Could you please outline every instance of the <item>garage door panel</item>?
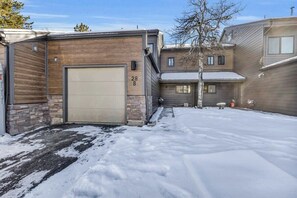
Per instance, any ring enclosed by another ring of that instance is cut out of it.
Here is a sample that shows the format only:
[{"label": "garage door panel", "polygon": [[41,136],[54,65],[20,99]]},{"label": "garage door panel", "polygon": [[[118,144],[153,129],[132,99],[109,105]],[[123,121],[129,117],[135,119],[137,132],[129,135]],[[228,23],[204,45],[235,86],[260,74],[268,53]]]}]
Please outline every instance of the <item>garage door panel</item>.
[{"label": "garage door panel", "polygon": [[117,67],[115,68],[78,68],[68,69],[67,92],[67,117],[69,122],[88,123],[125,123],[125,107],[126,109],[125,101],[126,97],[125,84],[125,67]]},{"label": "garage door panel", "polygon": [[[83,68],[81,69],[70,69],[68,72],[68,82],[78,81],[80,82],[89,81],[93,82],[116,81],[124,81],[125,79],[124,70],[121,68]],[[101,69],[105,71],[103,72],[99,72],[101,73],[95,72],[94,73],[94,69],[100,70]]]},{"label": "garage door panel", "polygon": [[85,109],[77,108],[69,108],[69,111],[68,118],[70,122],[75,122],[82,123],[80,122],[91,123],[97,123],[99,119],[101,124],[102,123],[123,123],[125,122],[124,115],[125,117],[124,110],[122,109],[94,109],[96,108],[89,109],[83,108]]},{"label": "garage door panel", "polygon": [[94,96],[77,96],[73,97],[69,96],[68,103],[68,107],[70,108],[74,107],[79,108],[122,108],[125,106],[125,102],[121,96],[103,96],[94,98]]},{"label": "garage door panel", "polygon": [[121,95],[121,96],[125,95],[125,89],[123,89],[123,83],[125,82],[121,81],[123,82],[69,82],[68,87],[68,93],[70,93],[72,95],[94,95],[103,96],[108,95],[112,96]]}]

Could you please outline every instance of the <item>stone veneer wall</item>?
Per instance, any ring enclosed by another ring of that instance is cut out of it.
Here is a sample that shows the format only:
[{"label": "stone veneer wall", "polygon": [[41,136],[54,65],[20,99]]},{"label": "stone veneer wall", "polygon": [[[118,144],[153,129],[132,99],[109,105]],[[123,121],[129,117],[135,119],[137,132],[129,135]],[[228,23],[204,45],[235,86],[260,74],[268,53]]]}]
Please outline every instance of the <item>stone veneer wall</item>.
[{"label": "stone veneer wall", "polygon": [[59,124],[63,123],[63,99],[62,95],[52,95],[48,97],[49,114],[51,119],[51,124]]},{"label": "stone veneer wall", "polygon": [[7,112],[7,132],[13,135],[33,130],[39,127],[46,126],[50,124],[49,108],[47,103],[42,103],[40,104],[35,104],[13,105],[8,105]]},{"label": "stone veneer wall", "polygon": [[145,96],[127,96],[127,117],[128,125],[134,125],[141,126],[145,124],[146,122],[146,107]]}]

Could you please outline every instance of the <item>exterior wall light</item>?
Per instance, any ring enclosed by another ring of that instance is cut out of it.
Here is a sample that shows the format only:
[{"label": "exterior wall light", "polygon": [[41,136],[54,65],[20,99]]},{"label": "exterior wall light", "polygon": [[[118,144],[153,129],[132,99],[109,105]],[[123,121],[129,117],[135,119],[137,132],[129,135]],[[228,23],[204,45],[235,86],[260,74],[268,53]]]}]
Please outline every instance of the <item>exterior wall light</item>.
[{"label": "exterior wall light", "polygon": [[58,61],[58,57],[54,57],[54,62],[57,63]]},{"label": "exterior wall light", "polygon": [[136,61],[131,61],[131,70],[135,71],[137,69],[137,65]]},{"label": "exterior wall light", "polygon": [[32,49],[33,52],[38,52],[38,48],[37,45],[33,44]]}]

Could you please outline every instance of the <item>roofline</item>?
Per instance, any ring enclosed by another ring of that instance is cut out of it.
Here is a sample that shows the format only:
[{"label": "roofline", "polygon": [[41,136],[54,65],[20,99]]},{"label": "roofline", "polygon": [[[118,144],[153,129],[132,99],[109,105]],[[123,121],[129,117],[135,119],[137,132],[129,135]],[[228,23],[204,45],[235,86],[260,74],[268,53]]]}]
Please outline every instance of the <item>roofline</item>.
[{"label": "roofline", "polygon": [[263,19],[255,21],[248,22],[234,25],[229,26],[223,29],[225,29],[233,27],[242,26],[254,24],[259,23],[270,21],[283,21],[295,19],[297,20],[297,17],[295,16],[290,16],[292,17],[287,17],[271,18]]},{"label": "roofline", "polygon": [[141,36],[146,33],[151,36],[153,35],[157,35],[161,32],[157,29],[154,29],[150,30],[138,30],[120,31],[100,32],[79,32],[73,33],[55,34],[51,34],[47,36],[48,38],[48,40],[61,40],[74,39],[93,38],[97,38],[116,37],[137,36]]},{"label": "roofline", "polygon": [[258,23],[260,24],[265,22],[274,21],[285,21],[292,20],[296,19],[297,21],[297,17],[295,16],[292,16],[288,17],[284,17],[274,18],[270,18],[254,21],[238,24],[229,26],[224,28],[219,40],[220,41],[221,41],[226,31],[224,30],[231,28],[243,26],[258,24]]},{"label": "roofline", "polygon": [[[184,47],[180,46],[182,47],[172,47],[164,48],[164,47],[160,50],[164,51],[168,51],[179,50],[183,51],[181,50],[188,50],[192,48],[190,47]],[[232,49],[236,47],[236,44],[228,44],[228,46],[221,46],[223,47],[217,46],[216,46],[211,49],[222,49],[220,48],[227,49]],[[228,43],[223,43],[226,44]],[[205,48],[207,48],[206,46]]]},{"label": "roofline", "polygon": [[296,56],[280,61],[264,66],[259,69],[262,71],[263,71],[271,69],[284,65],[292,63],[297,62],[297,56]]}]

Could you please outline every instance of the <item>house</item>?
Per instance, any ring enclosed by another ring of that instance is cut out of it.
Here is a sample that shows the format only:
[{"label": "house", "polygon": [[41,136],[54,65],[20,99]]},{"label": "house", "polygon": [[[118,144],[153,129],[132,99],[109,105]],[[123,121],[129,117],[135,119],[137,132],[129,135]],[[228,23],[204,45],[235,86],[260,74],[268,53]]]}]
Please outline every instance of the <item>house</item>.
[{"label": "house", "polygon": [[[198,74],[198,65],[193,61],[185,61],[185,56],[191,47],[187,45],[182,46],[178,45],[170,45],[164,47],[161,52],[161,68],[160,91],[160,96],[164,99],[163,106],[191,106],[189,107],[197,106]],[[203,76],[204,83],[203,106],[214,106],[219,102],[226,102],[228,105],[232,99],[239,99],[239,86],[246,78],[234,72],[234,67],[233,60],[235,45],[231,44],[223,44],[223,48],[214,49],[205,53],[205,57],[204,64],[205,64]]]},{"label": "house", "polygon": [[[159,105],[159,98],[163,97],[163,106],[187,106],[192,107],[197,105],[198,66],[194,61],[184,61],[184,57],[189,49],[188,45],[163,45],[163,34],[158,30],[140,30],[105,32],[67,33],[53,33],[41,31],[0,29],[0,62],[4,70],[5,91],[6,113],[6,123],[0,123],[5,125],[8,133],[14,134],[35,129],[39,127],[52,124],[75,123],[96,123],[114,125],[126,124],[140,126],[146,124]],[[292,115],[297,115],[297,85],[296,81],[297,71],[297,16],[288,18],[266,19],[259,21],[232,26],[225,28],[221,37],[222,48],[213,48],[205,53],[203,80],[205,84],[204,88],[203,101],[204,106],[214,106],[219,102],[225,102],[229,104],[233,98],[238,106]]]},{"label": "house", "polygon": [[[240,98],[238,102],[241,107],[251,107],[255,109],[272,112],[276,112],[291,115],[297,115],[297,64],[297,17],[282,18],[267,19],[228,27],[224,29],[221,39],[222,42],[236,45],[234,52],[234,71],[239,74],[247,78],[240,86]],[[246,104],[249,100],[250,104]]]},{"label": "house", "polygon": [[158,30],[145,30],[110,32],[79,33],[61,34],[47,34],[32,36],[25,40],[14,38],[9,30],[0,30],[1,40],[1,49],[7,53],[1,56],[1,62],[5,64],[7,91],[6,89],[7,113],[6,121],[8,133],[15,134],[34,129],[38,127],[50,124],[73,123],[95,123],[141,125],[145,124],[158,106],[159,88],[158,78],[160,71],[160,49],[163,44],[163,34]]}]

